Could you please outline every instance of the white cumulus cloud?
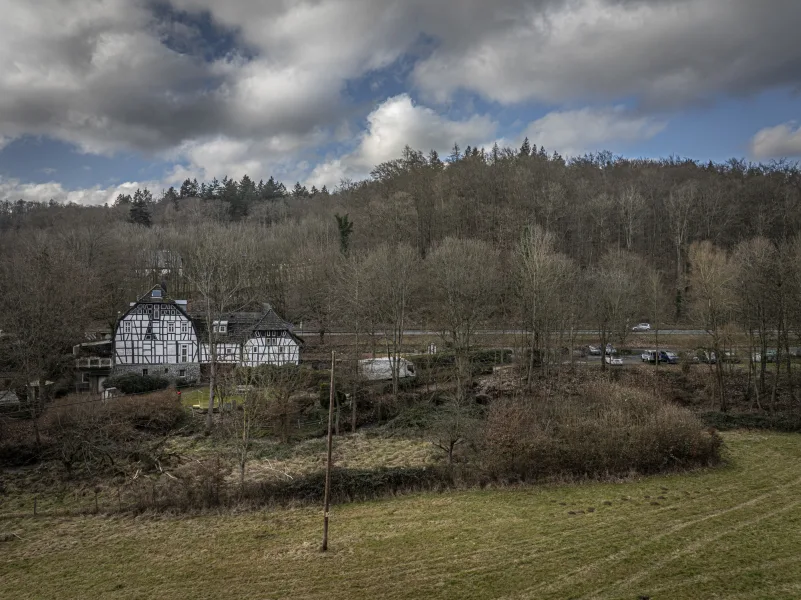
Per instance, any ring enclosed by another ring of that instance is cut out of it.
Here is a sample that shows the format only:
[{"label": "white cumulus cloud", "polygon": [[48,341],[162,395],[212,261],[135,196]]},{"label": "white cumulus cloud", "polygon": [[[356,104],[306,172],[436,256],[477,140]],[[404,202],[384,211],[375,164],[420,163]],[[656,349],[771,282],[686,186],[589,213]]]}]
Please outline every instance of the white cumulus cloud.
[{"label": "white cumulus cloud", "polygon": [[618,146],[649,139],[661,132],[667,126],[665,121],[651,117],[632,114],[621,106],[549,112],[526,127],[523,135],[528,137],[531,142],[544,147],[549,151],[556,151],[565,156],[574,156],[601,150],[616,150]]},{"label": "white cumulus cloud", "polygon": [[794,122],[789,122],[772,127],[764,128],[755,134],[751,141],[751,152],[754,157],[759,160],[772,158],[795,157],[801,156],[801,127]]},{"label": "white cumulus cloud", "polygon": [[415,105],[407,93],[386,99],[367,116],[367,127],[360,137],[357,145],[353,151],[317,166],[309,178],[310,183],[317,185],[334,185],[342,178],[364,178],[373,167],[382,162],[398,158],[406,145],[426,152],[432,149],[442,154],[446,152],[457,142],[462,145],[482,143],[493,137],[498,124],[486,115],[475,115],[463,120],[451,120],[424,106]]}]

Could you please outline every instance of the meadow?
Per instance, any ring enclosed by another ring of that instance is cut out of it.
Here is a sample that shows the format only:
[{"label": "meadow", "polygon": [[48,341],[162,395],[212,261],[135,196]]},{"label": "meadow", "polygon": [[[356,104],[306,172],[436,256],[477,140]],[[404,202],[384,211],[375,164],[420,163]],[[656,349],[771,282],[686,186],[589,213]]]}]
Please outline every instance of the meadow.
[{"label": "meadow", "polygon": [[716,468],[609,483],[558,484],[413,495],[332,507],[330,552],[319,552],[322,516],[319,508],[270,509],[238,514],[225,513],[188,516],[104,516],[34,517],[8,513],[0,518],[0,574],[5,598],[357,598],[729,598],[798,598],[801,594],[801,441],[796,434],[725,432],[726,464]]}]

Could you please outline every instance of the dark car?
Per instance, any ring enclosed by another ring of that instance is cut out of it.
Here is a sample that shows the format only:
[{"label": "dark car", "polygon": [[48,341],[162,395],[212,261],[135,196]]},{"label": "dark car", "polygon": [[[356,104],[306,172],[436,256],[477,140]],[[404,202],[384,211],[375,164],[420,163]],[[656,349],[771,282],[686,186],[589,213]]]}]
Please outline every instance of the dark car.
[{"label": "dark car", "polygon": [[[666,364],[678,364],[678,356],[671,352],[660,350],[658,353],[658,357],[659,363]],[[653,364],[657,361],[657,351],[651,350],[642,354],[643,362],[649,362]]]}]

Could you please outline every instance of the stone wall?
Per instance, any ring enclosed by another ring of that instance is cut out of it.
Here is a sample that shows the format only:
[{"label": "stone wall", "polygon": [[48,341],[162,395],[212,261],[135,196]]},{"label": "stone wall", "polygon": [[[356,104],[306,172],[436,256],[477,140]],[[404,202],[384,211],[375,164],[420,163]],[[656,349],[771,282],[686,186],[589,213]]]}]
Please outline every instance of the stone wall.
[{"label": "stone wall", "polygon": [[[173,384],[181,385],[198,383],[200,380],[200,367],[199,363],[180,363],[178,364],[122,365],[116,365],[112,371],[112,376],[122,375],[128,373],[135,373],[142,376],[145,368],[148,376],[154,376],[166,378]],[[180,376],[180,371],[185,371],[185,377]]]}]

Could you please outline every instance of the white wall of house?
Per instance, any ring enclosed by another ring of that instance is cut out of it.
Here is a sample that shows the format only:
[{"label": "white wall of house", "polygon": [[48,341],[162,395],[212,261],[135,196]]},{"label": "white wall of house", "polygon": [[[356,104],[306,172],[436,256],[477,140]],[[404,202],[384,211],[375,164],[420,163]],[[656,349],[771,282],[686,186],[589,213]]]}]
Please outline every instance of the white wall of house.
[{"label": "white wall of house", "polygon": [[138,303],[118,323],[114,339],[115,365],[134,365],[195,363],[199,361],[199,345],[195,331],[189,318],[175,305],[167,303]]},{"label": "white wall of house", "polygon": [[[256,366],[264,364],[282,365],[287,364],[298,364],[300,356],[298,343],[287,334],[283,337],[279,336],[273,337],[253,337],[249,339],[242,345],[235,343],[218,343],[216,351],[218,364],[238,364],[244,366]],[[210,362],[209,348],[208,344],[201,344],[201,364]]]},{"label": "white wall of house", "polygon": [[[218,363],[237,364],[240,358],[241,345],[233,342],[218,342],[216,345],[216,358]],[[200,363],[209,363],[211,360],[208,343],[201,344]]]},{"label": "white wall of house", "polygon": [[286,331],[274,337],[261,336],[253,337],[244,344],[242,362],[243,366],[256,366],[264,364],[284,365],[289,364],[298,364],[300,356],[298,343]]}]

